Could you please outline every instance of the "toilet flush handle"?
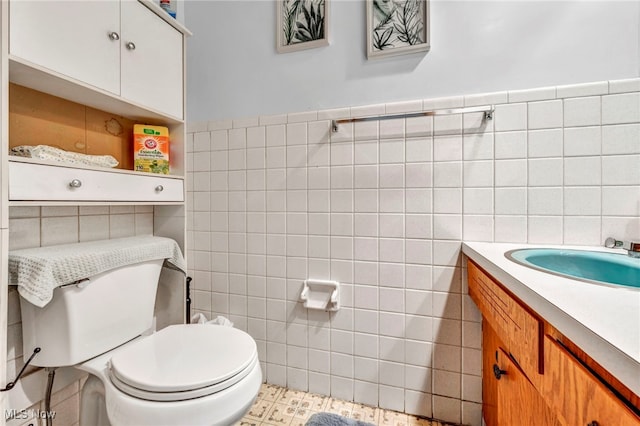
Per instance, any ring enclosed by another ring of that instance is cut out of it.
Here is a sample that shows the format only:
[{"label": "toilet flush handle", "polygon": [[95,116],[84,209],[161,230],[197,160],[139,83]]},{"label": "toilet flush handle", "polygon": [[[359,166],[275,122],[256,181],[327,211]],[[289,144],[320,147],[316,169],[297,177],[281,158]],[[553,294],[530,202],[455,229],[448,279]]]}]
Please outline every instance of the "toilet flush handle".
[{"label": "toilet flush handle", "polygon": [[36,347],[33,351],[32,355],[31,355],[23,366],[14,380],[8,383],[7,384],[5,388],[1,389],[0,388],[0,392],[5,392],[10,390],[13,389],[18,382],[27,367],[34,357],[41,351],[41,347]]}]

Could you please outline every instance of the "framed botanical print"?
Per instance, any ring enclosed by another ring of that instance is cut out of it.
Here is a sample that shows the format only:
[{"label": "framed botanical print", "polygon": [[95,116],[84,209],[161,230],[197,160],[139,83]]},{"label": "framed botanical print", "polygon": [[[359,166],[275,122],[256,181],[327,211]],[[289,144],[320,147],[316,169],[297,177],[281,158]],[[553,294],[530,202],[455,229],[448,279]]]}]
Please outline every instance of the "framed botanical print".
[{"label": "framed botanical print", "polygon": [[328,45],[329,0],[277,0],[277,51],[281,53],[313,48]]},{"label": "framed botanical print", "polygon": [[429,38],[429,0],[366,0],[366,7],[367,23],[366,27],[367,35],[367,58],[374,58],[398,55],[419,52],[426,52],[430,49]]}]

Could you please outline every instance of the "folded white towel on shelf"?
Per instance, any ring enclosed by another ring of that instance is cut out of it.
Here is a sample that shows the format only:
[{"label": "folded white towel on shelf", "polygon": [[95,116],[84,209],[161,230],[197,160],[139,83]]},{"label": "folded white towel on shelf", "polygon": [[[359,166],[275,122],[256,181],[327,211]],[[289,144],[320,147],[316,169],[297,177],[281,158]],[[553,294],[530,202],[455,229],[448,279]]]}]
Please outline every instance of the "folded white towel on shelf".
[{"label": "folded white towel on shelf", "polygon": [[91,155],[67,151],[47,145],[38,145],[36,146],[22,145],[11,148],[10,154],[16,156],[58,162],[66,164],[70,164],[114,168],[120,163],[111,155]]},{"label": "folded white towel on shelf", "polygon": [[186,263],[178,244],[173,239],[153,236],[136,236],[131,237],[17,250],[9,251],[9,272],[11,285],[17,285],[19,294],[25,299],[36,306],[43,307],[53,298],[53,290],[57,287],[76,282],[116,268],[146,261],[164,259],[166,266],[186,273]]}]

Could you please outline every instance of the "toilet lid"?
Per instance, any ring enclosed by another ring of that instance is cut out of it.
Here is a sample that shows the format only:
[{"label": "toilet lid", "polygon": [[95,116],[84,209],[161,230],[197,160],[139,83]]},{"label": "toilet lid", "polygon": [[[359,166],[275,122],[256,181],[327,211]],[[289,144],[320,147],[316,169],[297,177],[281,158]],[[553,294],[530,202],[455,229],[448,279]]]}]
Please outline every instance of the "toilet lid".
[{"label": "toilet lid", "polygon": [[209,387],[226,381],[242,372],[255,363],[257,353],[255,341],[246,333],[235,328],[212,325],[173,325],[131,344],[114,354],[110,362],[111,375],[120,381],[134,388],[150,392],[180,392]]}]

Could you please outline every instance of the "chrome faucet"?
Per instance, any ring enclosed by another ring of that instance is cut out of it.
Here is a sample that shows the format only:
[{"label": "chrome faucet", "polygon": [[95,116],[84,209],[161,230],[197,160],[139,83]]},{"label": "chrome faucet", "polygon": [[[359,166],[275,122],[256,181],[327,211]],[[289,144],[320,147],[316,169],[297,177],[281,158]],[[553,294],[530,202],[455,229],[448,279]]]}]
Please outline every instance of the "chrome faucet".
[{"label": "chrome faucet", "polygon": [[627,251],[628,256],[635,258],[640,258],[640,243],[634,242],[616,240],[615,238],[610,237],[605,240],[604,246],[608,248],[621,248]]}]

